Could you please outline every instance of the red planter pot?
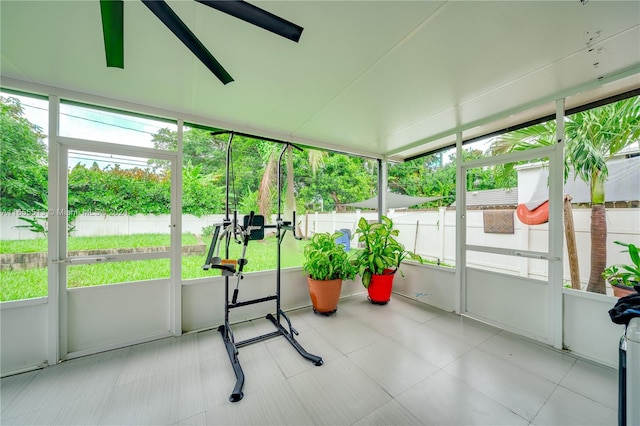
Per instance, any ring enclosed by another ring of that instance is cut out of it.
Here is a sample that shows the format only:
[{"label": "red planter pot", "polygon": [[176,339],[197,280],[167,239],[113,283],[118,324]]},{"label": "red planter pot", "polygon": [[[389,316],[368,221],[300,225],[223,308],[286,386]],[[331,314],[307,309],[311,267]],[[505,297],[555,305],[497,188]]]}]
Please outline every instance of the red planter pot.
[{"label": "red planter pot", "polygon": [[390,300],[393,285],[393,281],[396,270],[389,269],[385,269],[384,274],[380,275],[373,274],[368,289],[369,300],[374,304],[379,304],[383,305],[389,302]]}]

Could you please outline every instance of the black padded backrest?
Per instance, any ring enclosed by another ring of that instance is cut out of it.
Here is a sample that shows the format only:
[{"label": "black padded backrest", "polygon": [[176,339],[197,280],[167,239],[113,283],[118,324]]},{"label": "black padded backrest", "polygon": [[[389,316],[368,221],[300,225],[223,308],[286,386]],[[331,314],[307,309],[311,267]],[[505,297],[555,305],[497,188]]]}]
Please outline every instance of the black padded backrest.
[{"label": "black padded backrest", "polygon": [[[249,237],[250,240],[264,240],[264,215],[253,215],[253,218],[251,226],[260,228],[258,229],[251,230]],[[247,228],[249,225],[249,221],[251,217],[250,215],[245,215],[243,219],[243,228]]]}]

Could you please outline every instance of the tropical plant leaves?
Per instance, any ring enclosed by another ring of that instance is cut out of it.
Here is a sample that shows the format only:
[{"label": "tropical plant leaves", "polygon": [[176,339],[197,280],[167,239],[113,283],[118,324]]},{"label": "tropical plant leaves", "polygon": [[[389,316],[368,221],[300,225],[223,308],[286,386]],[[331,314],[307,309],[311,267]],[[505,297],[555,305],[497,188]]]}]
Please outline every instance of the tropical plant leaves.
[{"label": "tropical plant leaves", "polygon": [[360,218],[356,232],[358,236],[358,241],[364,244],[364,248],[357,253],[356,257],[352,262],[358,265],[358,273],[362,278],[363,285],[367,288],[370,283],[372,274],[382,274],[387,269],[399,269],[401,262],[407,257],[418,262],[423,263],[422,257],[406,249],[396,238],[399,234],[399,230],[393,228],[393,223],[391,219],[383,215],[380,222],[370,223],[364,218]]}]

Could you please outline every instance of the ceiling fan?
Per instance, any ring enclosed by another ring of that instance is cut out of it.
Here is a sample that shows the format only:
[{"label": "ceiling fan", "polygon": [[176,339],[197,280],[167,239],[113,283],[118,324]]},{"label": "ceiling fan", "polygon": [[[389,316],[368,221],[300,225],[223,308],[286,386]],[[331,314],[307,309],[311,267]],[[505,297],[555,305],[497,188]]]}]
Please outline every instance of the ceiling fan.
[{"label": "ceiling fan", "polygon": [[[225,85],[234,80],[229,74],[164,0],[141,0],[174,35]],[[194,0],[200,3],[245,21],[295,42],[299,41],[303,28],[267,11],[241,0]],[[109,67],[124,68],[124,0],[100,0],[102,24],[107,65]]]}]

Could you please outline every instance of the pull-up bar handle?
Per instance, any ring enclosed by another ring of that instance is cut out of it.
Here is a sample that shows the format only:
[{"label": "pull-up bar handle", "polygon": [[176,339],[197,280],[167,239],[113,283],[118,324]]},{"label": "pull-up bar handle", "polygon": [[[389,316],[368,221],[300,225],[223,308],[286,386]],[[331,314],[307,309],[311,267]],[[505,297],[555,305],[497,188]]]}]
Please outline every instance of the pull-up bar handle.
[{"label": "pull-up bar handle", "polygon": [[302,148],[299,147],[290,142],[261,136],[241,132],[224,130],[219,130],[221,131],[216,131],[209,133],[213,136],[221,135],[225,134],[232,133],[236,135],[250,138],[265,141],[277,143],[281,144],[290,145],[299,150],[302,151]]}]

